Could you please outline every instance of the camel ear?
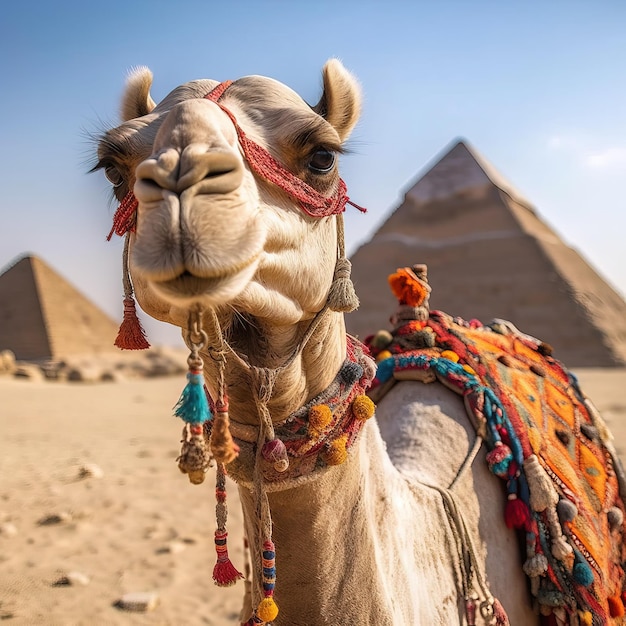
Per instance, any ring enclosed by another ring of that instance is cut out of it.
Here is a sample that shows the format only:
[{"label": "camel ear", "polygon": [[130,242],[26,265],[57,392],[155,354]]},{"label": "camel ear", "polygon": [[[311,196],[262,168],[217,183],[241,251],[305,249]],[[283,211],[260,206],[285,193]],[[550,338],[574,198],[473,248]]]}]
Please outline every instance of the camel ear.
[{"label": "camel ear", "polygon": [[361,89],[355,77],[349,73],[338,59],[330,59],[323,67],[323,93],[319,102],[313,107],[314,111],[323,117],[335,128],[342,142],[347,139],[359,119],[361,110]]},{"label": "camel ear", "polygon": [[146,115],[152,111],[156,105],[150,94],[150,88],[152,84],[153,75],[149,68],[143,66],[132,69],[128,76],[121,106],[121,117],[123,122]]}]

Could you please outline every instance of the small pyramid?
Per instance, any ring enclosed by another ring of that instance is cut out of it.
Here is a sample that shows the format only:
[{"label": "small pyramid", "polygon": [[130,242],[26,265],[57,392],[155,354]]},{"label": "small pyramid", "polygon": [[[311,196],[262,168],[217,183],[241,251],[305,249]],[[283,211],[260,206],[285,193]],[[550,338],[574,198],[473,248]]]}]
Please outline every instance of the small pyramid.
[{"label": "small pyramid", "polygon": [[113,344],[117,333],[117,326],[108,316],[37,256],[28,255],[17,259],[0,276],[0,350],[7,349],[12,350],[18,360],[39,360],[56,359],[75,354],[97,353],[115,351]]},{"label": "small pyramid", "polygon": [[567,246],[555,231],[540,218],[532,204],[465,141],[456,141],[405,193],[404,200],[369,241],[359,248],[351,258],[355,286],[361,302],[360,309],[346,317],[348,331],[362,338],[381,328],[388,328],[390,315],[397,305],[387,285],[387,276],[399,267],[427,263],[432,292],[430,306],[467,320],[476,318],[486,323],[495,318],[509,319],[521,330],[553,345],[555,356],[571,367],[606,367],[626,365],[626,302],[589,264],[577,251]]}]

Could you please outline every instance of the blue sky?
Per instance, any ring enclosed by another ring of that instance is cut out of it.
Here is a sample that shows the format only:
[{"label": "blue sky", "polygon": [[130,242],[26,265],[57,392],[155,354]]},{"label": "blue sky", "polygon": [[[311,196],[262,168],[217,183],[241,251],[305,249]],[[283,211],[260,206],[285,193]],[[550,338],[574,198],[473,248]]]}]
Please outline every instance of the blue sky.
[{"label": "blue sky", "polygon": [[[464,137],[536,206],[541,216],[621,293],[626,293],[626,215],[623,188],[626,177],[626,2],[545,2],[352,0],[282,1],[189,1],[23,2],[3,7],[0,22],[0,57],[2,84],[0,95],[0,181],[1,195],[0,268],[25,251],[38,254],[116,320],[121,314],[121,240],[105,243],[113,209],[103,175],[87,175],[93,151],[86,134],[115,121],[125,76],[131,66],[148,65],[154,73],[153,95],[157,101],[178,84],[197,78],[234,79],[249,74],[265,74],[283,81],[312,103],[318,99],[321,67],[329,57],[338,57],[360,78],[365,96],[363,117],[350,142],[351,153],[343,158],[342,167],[352,200],[370,209],[364,217],[354,210],[347,218],[348,253],[356,250],[399,203],[403,191],[456,137]],[[176,342],[177,331],[148,322],[152,341]]]}]

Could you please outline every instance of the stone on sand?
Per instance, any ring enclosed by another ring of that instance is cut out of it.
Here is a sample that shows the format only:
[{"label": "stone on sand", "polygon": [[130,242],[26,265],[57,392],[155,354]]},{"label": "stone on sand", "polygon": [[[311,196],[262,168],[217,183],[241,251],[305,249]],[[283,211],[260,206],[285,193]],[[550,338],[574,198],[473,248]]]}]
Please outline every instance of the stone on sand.
[{"label": "stone on sand", "polygon": [[55,586],[87,586],[90,582],[90,578],[85,574],[81,572],[76,571],[72,571],[63,575],[56,580],[53,584]]},{"label": "stone on sand", "polygon": [[47,515],[43,517],[38,520],[37,524],[41,526],[48,526],[55,525],[71,521],[72,517],[71,513],[64,511],[60,511],[62,512]]},{"label": "stone on sand", "polygon": [[0,535],[7,537],[11,537],[17,535],[18,531],[16,526],[10,522],[5,522],[0,525]]},{"label": "stone on sand", "polygon": [[93,478],[98,479],[102,478],[104,474],[103,470],[95,463],[84,463],[79,467],[78,472],[78,478],[81,479]]},{"label": "stone on sand", "polygon": [[158,594],[155,592],[131,592],[123,595],[116,604],[117,607],[128,611],[141,612],[147,612],[153,610],[158,605]]}]

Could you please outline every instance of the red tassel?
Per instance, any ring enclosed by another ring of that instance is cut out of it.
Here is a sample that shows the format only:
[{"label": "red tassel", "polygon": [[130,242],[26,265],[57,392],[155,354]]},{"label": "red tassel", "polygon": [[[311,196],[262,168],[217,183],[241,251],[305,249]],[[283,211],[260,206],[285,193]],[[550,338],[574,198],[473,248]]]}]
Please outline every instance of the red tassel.
[{"label": "red tassel", "polygon": [[625,612],[625,608],[623,602],[619,596],[614,596],[608,598],[609,609],[611,617],[620,617],[624,616]]},{"label": "red tassel", "polygon": [[120,236],[124,236],[127,232],[135,230],[136,213],[138,208],[138,202],[132,191],[129,191],[119,205],[114,215],[112,228],[107,237],[107,241],[110,241],[114,233]]},{"label": "red tassel", "polygon": [[151,346],[146,339],[144,331],[137,316],[134,298],[130,297],[124,297],[124,313],[117,337],[114,343],[115,346],[123,350],[140,350],[149,348]]},{"label": "red tassel", "polygon": [[465,607],[467,622],[468,626],[476,626],[476,601],[472,598],[468,598],[465,603]]},{"label": "red tassel", "polygon": [[506,524],[508,528],[525,528],[530,520],[530,513],[526,504],[512,494],[513,497],[507,501],[504,515]]},{"label": "red tassel", "polygon": [[493,613],[495,620],[496,626],[510,626],[509,618],[499,600],[496,597],[493,602]]},{"label": "red tassel", "polygon": [[217,562],[214,567],[213,574],[213,579],[216,585],[222,587],[233,585],[239,578],[243,579],[243,575],[237,570],[229,559],[227,547],[227,539],[228,533],[225,531],[215,530],[215,544],[217,555]]},{"label": "red tassel", "polygon": [[542,618],[545,622],[546,626],[559,626],[557,619],[554,613],[551,613],[547,616],[542,616]]}]

